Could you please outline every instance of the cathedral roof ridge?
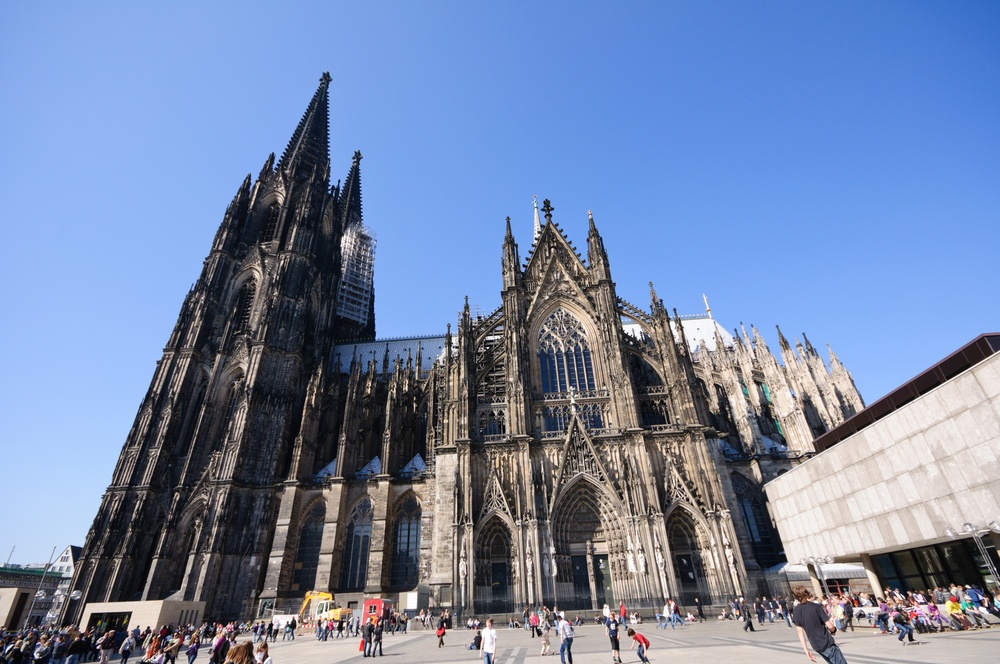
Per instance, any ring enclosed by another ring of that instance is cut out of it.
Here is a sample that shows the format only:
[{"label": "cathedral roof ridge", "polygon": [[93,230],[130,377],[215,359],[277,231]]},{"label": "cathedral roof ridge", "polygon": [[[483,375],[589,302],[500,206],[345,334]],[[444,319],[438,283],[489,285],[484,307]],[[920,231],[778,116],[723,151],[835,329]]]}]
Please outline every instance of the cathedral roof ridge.
[{"label": "cathedral roof ridge", "polygon": [[386,337],[379,337],[372,339],[339,339],[334,341],[334,346],[368,345],[388,342],[443,338],[445,333],[431,333],[433,334],[411,335],[406,335]]}]

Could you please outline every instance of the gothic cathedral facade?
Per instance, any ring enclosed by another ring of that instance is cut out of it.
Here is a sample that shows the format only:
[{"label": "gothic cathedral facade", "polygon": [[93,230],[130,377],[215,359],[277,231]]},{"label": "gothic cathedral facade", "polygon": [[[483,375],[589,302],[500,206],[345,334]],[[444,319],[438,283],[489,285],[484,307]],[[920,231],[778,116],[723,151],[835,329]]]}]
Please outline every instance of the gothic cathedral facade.
[{"label": "gothic cathedral facade", "polygon": [[523,261],[508,220],[501,248],[503,287],[497,309],[481,314],[466,304],[454,328],[437,337],[375,340],[373,235],[362,223],[359,152],[344,181],[330,184],[328,113],[329,75],[325,75],[280,160],[269,157],[255,182],[247,176],[224,216],[200,275],[186,297],[92,525],[73,582],[88,602],[176,599],[206,601],[206,618],[246,618],[297,605],[308,590],[331,591],[343,607],[370,595],[478,614],[541,604],[574,609],[661,604],[665,597],[720,603],[735,595],[765,592],[763,570],[783,561],[782,547],[768,515],[761,484],[813,453],[812,440],[864,407],[850,375],[831,351],[829,367],[808,341],[791,346],[779,331],[781,364],[754,328],[729,334],[711,315],[671,316],[651,285],[648,309],[619,299],[601,236],[591,215],[585,261],[555,221],[550,202],[535,208],[535,234]]}]

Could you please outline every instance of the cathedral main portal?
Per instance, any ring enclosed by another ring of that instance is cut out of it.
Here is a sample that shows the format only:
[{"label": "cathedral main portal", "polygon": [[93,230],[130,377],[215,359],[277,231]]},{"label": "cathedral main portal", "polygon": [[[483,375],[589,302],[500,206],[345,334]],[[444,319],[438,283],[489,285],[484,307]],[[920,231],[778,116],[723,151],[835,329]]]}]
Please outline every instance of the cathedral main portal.
[{"label": "cathedral main portal", "polygon": [[556,600],[559,607],[572,610],[599,610],[606,604],[613,605],[615,594],[614,563],[621,557],[626,539],[624,527],[612,497],[591,479],[580,475],[569,483],[573,485],[560,497],[552,518],[557,565],[556,586]]}]

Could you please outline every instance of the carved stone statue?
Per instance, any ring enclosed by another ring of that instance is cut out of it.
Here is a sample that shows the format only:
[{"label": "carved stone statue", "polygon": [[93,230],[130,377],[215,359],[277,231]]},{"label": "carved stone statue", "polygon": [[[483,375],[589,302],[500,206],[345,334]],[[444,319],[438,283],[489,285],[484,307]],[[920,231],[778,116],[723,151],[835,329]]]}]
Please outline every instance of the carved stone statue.
[{"label": "carved stone statue", "polygon": [[467,559],[466,553],[463,547],[461,555],[459,566],[459,574],[460,580],[465,581],[467,577],[468,570]]},{"label": "carved stone statue", "polygon": [[646,564],[646,560],[643,549],[640,546],[637,553],[638,571],[643,574],[645,574],[647,570]]}]

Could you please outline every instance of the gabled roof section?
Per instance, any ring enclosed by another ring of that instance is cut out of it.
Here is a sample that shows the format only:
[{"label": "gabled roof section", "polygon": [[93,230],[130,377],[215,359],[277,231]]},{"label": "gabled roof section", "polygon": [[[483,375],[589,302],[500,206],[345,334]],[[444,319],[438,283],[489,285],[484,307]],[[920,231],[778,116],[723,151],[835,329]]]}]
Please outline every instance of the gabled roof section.
[{"label": "gabled roof section", "polygon": [[279,169],[308,176],[314,169],[325,174],[329,161],[329,119],[328,90],[331,79],[329,72],[324,72],[320,80],[320,84],[279,161]]},{"label": "gabled roof section", "polygon": [[584,291],[591,281],[591,275],[579,253],[559,227],[552,220],[550,201],[546,200],[544,206],[546,221],[527,261],[523,274],[523,280],[527,285],[532,300],[528,312],[529,318],[540,301],[546,300],[555,295],[561,295],[587,305],[588,301]]},{"label": "gabled roof section", "polygon": [[575,278],[586,278],[589,273],[580,254],[556,223],[552,221],[552,206],[547,198],[543,203],[546,222],[542,227],[531,249],[524,271],[525,279],[537,280],[539,275],[545,270],[551,260],[559,260]]}]

